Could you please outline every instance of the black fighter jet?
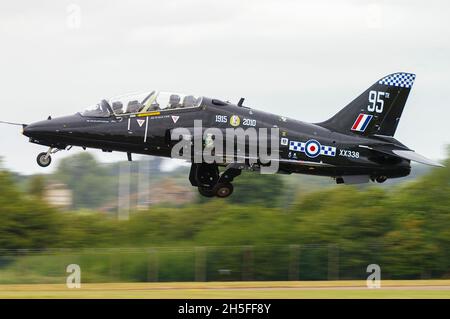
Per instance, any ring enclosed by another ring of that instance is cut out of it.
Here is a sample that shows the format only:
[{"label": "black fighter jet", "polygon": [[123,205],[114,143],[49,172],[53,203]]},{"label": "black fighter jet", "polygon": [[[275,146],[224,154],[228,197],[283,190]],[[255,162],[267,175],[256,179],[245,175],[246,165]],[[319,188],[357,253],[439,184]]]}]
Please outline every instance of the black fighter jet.
[{"label": "black fighter jet", "polygon": [[[371,181],[381,183],[388,179],[408,176],[411,170],[410,161],[437,166],[443,166],[418,154],[393,137],[415,78],[414,74],[400,72],[388,75],[377,81],[359,96],[328,120],[318,123],[309,123],[256,110],[243,105],[243,98],[236,104],[216,99],[182,94],[153,91],[142,94],[121,96],[100,102],[87,110],[70,116],[53,118],[23,126],[23,133],[32,142],[49,147],[48,151],[38,154],[37,163],[44,168],[51,163],[51,154],[61,150],[67,150],[74,146],[101,149],[106,152],[116,151],[128,153],[128,160],[132,160],[132,153],[169,157],[174,157],[174,150],[178,142],[191,149],[183,148],[175,153],[192,162],[189,179],[202,195],[209,197],[228,197],[233,191],[232,181],[244,170],[260,171],[270,164],[276,164],[276,172],[285,174],[298,173],[333,177],[337,183],[362,183]],[[249,150],[256,142],[248,136],[233,145],[231,156],[223,151],[222,142],[216,139],[220,132],[227,133],[231,129],[245,133],[250,130],[277,129],[276,143],[266,141],[267,152],[272,151],[269,164],[257,154],[252,154]],[[212,155],[220,157],[221,161],[208,162],[201,156],[195,157],[209,147]],[[196,125],[200,120],[203,127],[198,131],[200,148],[195,149]],[[184,128],[184,134],[173,134],[179,128]],[[211,127],[216,129],[213,134],[205,134]]]}]

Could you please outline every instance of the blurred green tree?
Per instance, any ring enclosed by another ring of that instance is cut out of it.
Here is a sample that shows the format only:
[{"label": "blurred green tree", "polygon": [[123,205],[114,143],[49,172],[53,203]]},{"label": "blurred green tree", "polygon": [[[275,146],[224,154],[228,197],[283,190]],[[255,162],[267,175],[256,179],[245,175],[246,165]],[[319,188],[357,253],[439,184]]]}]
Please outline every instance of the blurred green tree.
[{"label": "blurred green tree", "polygon": [[[179,207],[155,207],[132,214],[129,221],[118,221],[102,214],[80,210],[75,213],[58,213],[35,198],[28,196],[18,190],[10,173],[0,169],[0,248],[94,247],[162,247],[158,256],[161,267],[161,278],[173,280],[177,278],[190,278],[187,269],[193,269],[194,254],[165,251],[164,246],[175,247],[184,252],[199,246],[208,246],[208,279],[217,279],[217,269],[232,269],[234,278],[240,279],[244,256],[252,256],[257,280],[286,279],[287,260],[292,257],[290,245],[294,245],[299,257],[300,279],[326,279],[330,250],[339,260],[339,278],[344,279],[366,278],[365,267],[372,262],[382,266],[383,278],[395,278],[448,277],[450,266],[450,171],[450,160],[446,159],[445,168],[433,169],[425,176],[397,186],[376,185],[360,189],[344,185],[302,195],[289,206],[287,215],[284,207],[273,208],[283,201],[283,183],[272,176],[243,174],[241,190],[236,179],[236,194],[227,201],[211,200],[206,203]],[[79,200],[95,201],[88,193],[100,188],[99,181],[106,183],[110,173],[97,164],[90,156],[78,158],[75,162],[64,162],[59,173],[61,178],[84,194]],[[139,257],[123,254],[128,278],[146,278],[147,260],[143,254]],[[107,269],[104,259],[93,255],[89,258],[94,270]]]},{"label": "blurred green tree", "polygon": [[0,247],[3,249],[26,249],[55,247],[59,238],[60,224],[57,212],[48,207],[39,200],[29,199],[17,189],[17,188],[8,172],[0,171]]},{"label": "blurred green tree", "polygon": [[43,199],[44,194],[45,190],[45,178],[41,175],[33,175],[28,181],[28,193],[38,199]]},{"label": "blurred green tree", "polygon": [[63,159],[60,163],[55,174],[55,178],[64,183],[73,191],[73,204],[74,208],[87,208],[98,207],[107,203],[117,196],[117,177],[112,176],[106,168],[99,164],[91,154],[87,153],[80,153],[73,156]]},{"label": "blurred green tree", "polygon": [[234,192],[233,196],[229,197],[228,202],[236,204],[247,204],[258,205],[266,207],[279,207],[282,203],[284,193],[285,195],[284,183],[282,177],[276,174],[259,174],[255,177],[255,173],[249,172],[244,172],[234,180]]}]

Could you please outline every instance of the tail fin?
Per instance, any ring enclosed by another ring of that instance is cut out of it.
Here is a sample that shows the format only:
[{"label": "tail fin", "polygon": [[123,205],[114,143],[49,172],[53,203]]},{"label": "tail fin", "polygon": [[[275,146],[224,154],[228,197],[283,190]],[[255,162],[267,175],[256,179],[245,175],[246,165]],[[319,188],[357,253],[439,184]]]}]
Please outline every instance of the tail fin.
[{"label": "tail fin", "polygon": [[326,128],[343,133],[353,133],[365,136],[375,135],[394,136],[397,127],[404,107],[415,79],[415,74],[401,72],[388,75],[376,82],[368,89],[330,119],[324,122],[317,124]]}]

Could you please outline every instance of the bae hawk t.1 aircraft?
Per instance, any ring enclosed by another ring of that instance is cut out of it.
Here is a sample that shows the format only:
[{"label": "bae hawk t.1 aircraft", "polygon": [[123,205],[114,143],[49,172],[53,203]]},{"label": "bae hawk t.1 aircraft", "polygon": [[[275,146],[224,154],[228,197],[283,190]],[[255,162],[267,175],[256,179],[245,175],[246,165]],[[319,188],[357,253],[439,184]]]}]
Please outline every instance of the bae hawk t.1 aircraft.
[{"label": "bae hawk t.1 aircraft", "polygon": [[[223,130],[230,128],[278,128],[278,173],[298,173],[333,177],[337,183],[360,183],[372,181],[381,183],[390,178],[404,177],[411,173],[410,161],[436,166],[443,166],[418,154],[394,138],[401,115],[415,79],[415,74],[401,72],[388,75],[377,81],[360,95],[328,120],[318,123],[309,123],[256,110],[243,105],[244,98],[236,104],[216,99],[174,93],[151,91],[143,94],[123,96],[101,101],[87,110],[66,117],[52,118],[23,126],[23,133],[32,142],[49,147],[48,151],[38,154],[37,163],[44,168],[51,163],[51,154],[74,146],[100,149],[106,152],[116,151],[126,152],[130,161],[132,153],[170,157],[174,142],[171,137],[171,131],[178,127],[193,128],[195,120],[202,120],[204,128],[213,127]],[[192,185],[196,187],[202,195],[209,197],[228,197],[233,191],[232,180],[240,174],[242,169],[260,170],[258,163],[249,164],[249,158],[244,158],[240,165],[232,161],[221,163],[192,162],[189,178]]]}]

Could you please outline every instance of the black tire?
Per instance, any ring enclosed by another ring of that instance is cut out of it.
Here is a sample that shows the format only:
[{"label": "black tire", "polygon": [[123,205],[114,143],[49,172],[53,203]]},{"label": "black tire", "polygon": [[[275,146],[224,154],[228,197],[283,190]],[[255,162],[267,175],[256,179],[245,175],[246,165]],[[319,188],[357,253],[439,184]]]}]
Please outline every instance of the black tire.
[{"label": "black tire", "polygon": [[213,191],[216,196],[220,198],[225,198],[230,196],[233,192],[234,188],[232,184],[227,182],[225,183],[219,183],[214,186]]},{"label": "black tire", "polygon": [[46,153],[47,152],[41,152],[37,157],[37,164],[42,167],[48,167],[51,163],[51,156]]},{"label": "black tire", "polygon": [[378,176],[376,179],[377,182],[380,183],[384,183],[387,179],[387,177],[385,176]]},{"label": "black tire", "polygon": [[214,197],[215,195],[215,194],[211,188],[202,187],[198,187],[198,190],[201,195],[205,197]]}]

